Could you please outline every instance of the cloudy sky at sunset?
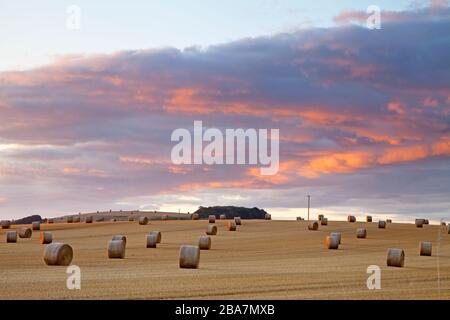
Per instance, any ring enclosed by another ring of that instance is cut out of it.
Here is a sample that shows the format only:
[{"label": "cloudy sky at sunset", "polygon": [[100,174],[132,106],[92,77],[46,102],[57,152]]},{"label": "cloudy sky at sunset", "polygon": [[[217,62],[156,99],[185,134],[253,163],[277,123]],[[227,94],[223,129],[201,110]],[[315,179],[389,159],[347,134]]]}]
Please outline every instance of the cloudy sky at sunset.
[{"label": "cloudy sky at sunset", "polygon": [[[359,215],[370,213],[375,217],[391,217],[400,220],[423,216],[436,220],[450,218],[450,11],[447,1],[329,1],[259,0],[243,1],[172,1],[124,2],[120,4],[86,1],[0,1],[0,218],[13,218],[36,213],[45,217],[82,211],[121,209],[192,211],[201,205],[239,205],[264,208],[276,218],[291,218],[305,214],[306,195],[312,195],[313,212],[324,212],[333,217],[345,217],[349,212]],[[174,165],[170,160],[172,131],[178,128],[192,129],[194,120],[201,120],[206,128],[280,128],[280,171],[275,176],[261,176],[257,165]],[[66,29],[66,7],[72,3],[81,7],[81,29]],[[366,7],[372,4],[381,7],[381,30],[371,30],[366,27]]]}]

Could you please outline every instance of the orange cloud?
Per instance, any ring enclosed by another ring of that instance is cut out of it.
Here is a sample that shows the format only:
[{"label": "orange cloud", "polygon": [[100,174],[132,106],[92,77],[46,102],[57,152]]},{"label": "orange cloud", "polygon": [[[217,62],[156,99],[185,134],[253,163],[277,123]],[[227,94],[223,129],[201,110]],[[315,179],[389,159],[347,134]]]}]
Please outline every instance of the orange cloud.
[{"label": "orange cloud", "polygon": [[415,145],[417,146],[405,147],[394,148],[388,150],[381,156],[377,160],[379,164],[388,164],[402,162],[406,162],[418,160],[425,158],[429,156],[429,151],[427,147],[423,145]]},{"label": "orange cloud", "polygon": [[388,104],[388,108],[389,110],[401,115],[404,114],[405,114],[405,109],[403,105],[397,102],[391,102]]},{"label": "orange cloud", "polygon": [[87,169],[83,168],[69,167],[65,167],[62,171],[64,175],[84,176],[104,177],[108,176],[107,175],[104,171],[96,169],[92,169],[88,168]]}]

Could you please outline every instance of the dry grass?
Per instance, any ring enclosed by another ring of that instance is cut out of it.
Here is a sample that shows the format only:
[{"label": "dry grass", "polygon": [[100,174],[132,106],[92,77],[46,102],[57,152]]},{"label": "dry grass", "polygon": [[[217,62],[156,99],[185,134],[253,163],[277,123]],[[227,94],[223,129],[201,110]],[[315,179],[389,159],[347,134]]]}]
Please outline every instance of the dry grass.
[{"label": "dry grass", "polygon": [[[6,244],[6,230],[0,231],[0,272],[2,279],[0,290],[0,299],[207,299],[411,299],[450,299],[450,237],[444,226],[426,225],[420,229],[411,224],[391,224],[385,229],[378,229],[377,224],[361,222],[352,223],[329,221],[327,226],[321,226],[315,233],[307,230],[307,221],[247,221],[235,232],[225,232],[227,221],[216,221],[219,230],[211,250],[201,252],[199,269],[179,269],[179,247],[184,244],[197,245],[199,236],[204,234],[208,220],[193,221],[152,221],[148,226],[141,226],[134,222],[107,222],[88,224],[41,224],[41,230],[52,231],[54,241],[66,243],[74,248],[73,264],[78,265],[82,272],[81,290],[67,290],[66,285],[66,267],[46,266],[43,260],[44,246],[39,244],[39,232],[33,233],[32,239],[18,239],[18,243]],[[109,240],[115,233],[127,236],[127,253],[125,259],[108,259],[106,249]],[[405,249],[405,268],[386,267],[386,250],[390,247]],[[367,290],[367,267],[374,264],[380,266],[382,271],[381,290]],[[154,229],[161,231],[165,236],[158,248],[153,250],[146,249],[143,239],[145,234]],[[325,246],[325,237],[332,231],[342,232],[342,243],[337,250],[328,250]],[[418,244],[420,240],[433,242],[433,257],[421,257],[418,253]],[[354,234],[357,227],[367,227],[368,235],[366,239],[357,239]]]}]

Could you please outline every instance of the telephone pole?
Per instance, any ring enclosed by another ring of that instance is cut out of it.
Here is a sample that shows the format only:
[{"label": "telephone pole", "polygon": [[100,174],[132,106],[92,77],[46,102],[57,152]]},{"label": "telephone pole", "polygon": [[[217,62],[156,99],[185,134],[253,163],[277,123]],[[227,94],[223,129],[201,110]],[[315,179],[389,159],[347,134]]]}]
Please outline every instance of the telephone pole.
[{"label": "telephone pole", "polygon": [[308,199],[308,222],[310,219],[310,200],[311,196],[309,195],[307,195]]}]

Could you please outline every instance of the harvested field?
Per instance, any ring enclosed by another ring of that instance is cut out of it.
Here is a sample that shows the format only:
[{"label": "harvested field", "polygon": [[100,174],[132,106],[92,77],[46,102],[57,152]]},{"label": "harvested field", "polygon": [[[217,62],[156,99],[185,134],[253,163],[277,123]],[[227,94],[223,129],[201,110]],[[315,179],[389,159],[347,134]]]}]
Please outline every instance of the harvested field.
[{"label": "harvested field", "polygon": [[[417,229],[414,224],[391,223],[387,229],[379,229],[376,223],[358,222],[354,223],[330,221],[315,232],[307,231],[308,221],[245,220],[236,232],[227,232],[227,221],[215,221],[219,231],[214,238],[214,244],[211,250],[201,251],[199,269],[179,269],[179,253],[181,245],[197,245],[199,236],[204,235],[208,220],[169,221],[151,221],[149,225],[141,226],[134,222],[95,222],[91,224],[41,224],[41,230],[52,232],[54,241],[68,244],[74,249],[73,264],[81,267],[82,277],[81,290],[67,290],[66,285],[66,267],[45,265],[43,258],[45,246],[39,243],[39,232],[34,232],[31,239],[18,239],[17,243],[6,243],[6,232],[20,227],[12,224],[11,229],[0,231],[0,271],[2,278],[0,289],[0,299],[245,299],[450,299],[450,238],[445,226],[427,225]],[[118,233],[127,236],[126,259],[108,259],[106,249],[109,240]],[[386,252],[389,247],[405,249],[405,268],[386,267]],[[378,265],[381,269],[381,290],[367,290],[366,283],[369,276],[366,272],[368,265]],[[165,236],[156,249],[146,249],[143,239],[152,230],[161,231]],[[325,237],[332,231],[342,232],[342,243],[337,250],[328,250],[325,246]],[[432,241],[434,254],[430,257],[418,256],[418,241]],[[355,228],[367,228],[367,239],[356,239]]]}]

